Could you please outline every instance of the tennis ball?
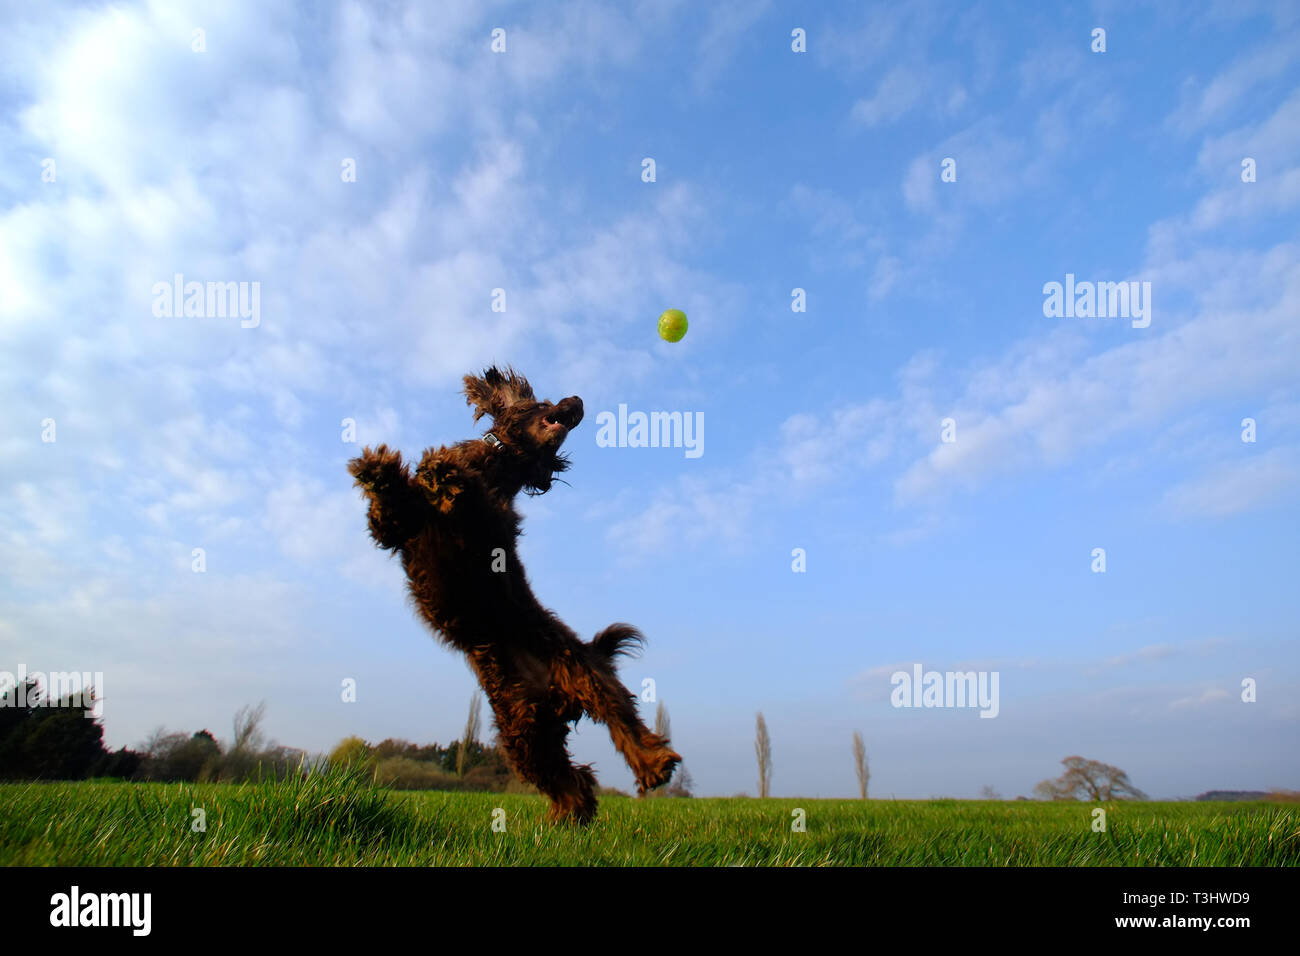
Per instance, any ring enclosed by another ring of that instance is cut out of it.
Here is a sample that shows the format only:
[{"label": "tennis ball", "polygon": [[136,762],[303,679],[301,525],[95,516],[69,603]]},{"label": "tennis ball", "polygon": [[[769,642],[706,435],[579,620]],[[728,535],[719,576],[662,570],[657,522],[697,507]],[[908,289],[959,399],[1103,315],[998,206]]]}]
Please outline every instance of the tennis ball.
[{"label": "tennis ball", "polygon": [[688,322],[685,313],[677,309],[668,309],[658,318],[658,330],[660,337],[669,342],[679,342],[685,335],[688,328]]}]

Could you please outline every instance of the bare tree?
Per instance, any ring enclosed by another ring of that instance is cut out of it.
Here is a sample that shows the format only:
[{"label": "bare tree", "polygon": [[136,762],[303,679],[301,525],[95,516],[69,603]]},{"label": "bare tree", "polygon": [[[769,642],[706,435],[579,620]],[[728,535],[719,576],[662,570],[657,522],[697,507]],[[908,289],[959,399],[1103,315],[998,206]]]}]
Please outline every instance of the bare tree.
[{"label": "bare tree", "polygon": [[140,751],[152,757],[159,757],[174,746],[176,741],[185,739],[183,734],[168,732],[164,726],[160,725],[138,746]]},{"label": "bare tree", "polygon": [[1146,800],[1146,795],[1132,784],[1124,771],[1116,767],[1077,756],[1069,756],[1062,761],[1066,771],[1059,779],[1039,781],[1033,792],[1042,799],[1063,800],[1083,800],[1095,802],[1104,802],[1114,800]]},{"label": "bare tree", "polygon": [[236,713],[233,720],[234,737],[230,748],[231,752],[242,754],[261,750],[265,744],[265,738],[261,731],[261,725],[265,715],[266,704],[263,700],[256,706],[243,706]]},{"label": "bare tree", "polygon": [[980,788],[980,797],[982,800],[995,801],[1001,801],[1001,796],[992,785],[985,784]]},{"label": "bare tree", "polygon": [[[668,712],[664,702],[659,700],[656,710],[654,728],[654,733],[667,740],[671,735],[671,724]],[[673,791],[674,781],[680,782],[681,774],[686,770],[683,763],[678,768],[671,780],[649,792],[653,794],[672,795],[678,795]]]},{"label": "bare tree", "polygon": [[671,738],[671,726],[668,712],[664,703],[660,699],[656,711],[654,733],[662,737],[667,738]]},{"label": "bare tree", "polygon": [[477,691],[472,695],[466,726],[458,746],[456,764],[456,771],[458,776],[463,776],[469,747],[476,742],[480,732],[481,724],[481,705],[482,699],[481,692]]},{"label": "bare tree", "polygon": [[1059,788],[1060,780],[1045,779],[1039,782],[1034,786],[1033,791],[1035,798],[1043,800],[1067,800],[1072,798],[1070,793]]},{"label": "bare tree", "polygon": [[764,718],[760,710],[757,715],[755,748],[759,773],[759,796],[766,799],[769,795],[772,765],[772,759],[770,739]]},{"label": "bare tree", "polygon": [[868,797],[868,788],[870,776],[870,772],[863,739],[859,731],[853,731],[853,747],[854,763],[858,781],[861,798],[865,801]]},{"label": "bare tree", "polygon": [[210,774],[223,781],[242,781],[256,778],[261,779],[264,772],[274,778],[281,771],[277,761],[267,751],[275,746],[274,741],[268,742],[261,729],[267,704],[263,701],[254,706],[245,705],[237,710],[233,719],[233,739]]},{"label": "bare tree", "polygon": [[664,789],[664,795],[668,797],[692,797],[694,784],[693,779],[684,762],[679,767],[672,780]]}]

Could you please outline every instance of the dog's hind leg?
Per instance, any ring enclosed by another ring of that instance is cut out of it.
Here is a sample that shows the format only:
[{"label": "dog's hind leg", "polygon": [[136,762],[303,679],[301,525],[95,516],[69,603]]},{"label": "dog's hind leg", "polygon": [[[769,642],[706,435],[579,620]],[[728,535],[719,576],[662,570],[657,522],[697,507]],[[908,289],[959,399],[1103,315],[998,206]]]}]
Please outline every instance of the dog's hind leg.
[{"label": "dog's hind leg", "polygon": [[512,767],[520,777],[536,786],[551,802],[548,818],[553,822],[564,822],[585,825],[596,816],[595,777],[588,765],[573,766],[567,747],[568,724],[561,717],[545,712],[542,704],[527,718],[514,720],[499,729],[502,746]]},{"label": "dog's hind leg", "polygon": [[639,796],[668,782],[681,758],[671,747],[668,739],[652,732],[640,720],[634,697],[620,682],[607,657],[591,663],[572,660],[566,682],[568,689],[592,719],[607,725],[612,741],[631,769],[637,782]]}]

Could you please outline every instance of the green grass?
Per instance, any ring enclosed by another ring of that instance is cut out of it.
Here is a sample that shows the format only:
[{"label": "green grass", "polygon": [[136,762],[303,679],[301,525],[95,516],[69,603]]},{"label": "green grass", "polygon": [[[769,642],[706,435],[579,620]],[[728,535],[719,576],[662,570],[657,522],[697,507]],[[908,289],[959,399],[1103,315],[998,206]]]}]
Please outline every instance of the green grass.
[{"label": "green grass", "polygon": [[[0,865],[477,865],[842,865],[1295,866],[1300,860],[1300,809],[1293,804],[1235,803],[1130,803],[1109,805],[1107,833],[1092,832],[1092,805],[1036,802],[904,801],[602,798],[598,822],[584,830],[544,824],[545,802],[538,796],[483,793],[386,792],[355,778],[335,775],[277,784],[224,785],[91,783],[0,784]],[[806,811],[806,833],[791,832],[794,808]],[[194,807],[205,809],[207,832],[192,832]],[[505,832],[493,832],[495,809],[504,810]]]}]

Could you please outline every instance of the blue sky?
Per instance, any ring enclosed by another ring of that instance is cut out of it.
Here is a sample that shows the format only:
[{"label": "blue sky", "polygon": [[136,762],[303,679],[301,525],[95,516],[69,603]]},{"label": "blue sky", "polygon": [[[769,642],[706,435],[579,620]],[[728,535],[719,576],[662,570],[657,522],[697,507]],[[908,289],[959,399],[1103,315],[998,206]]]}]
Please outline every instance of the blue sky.
[{"label": "blue sky", "polygon": [[[773,735],[775,795],[851,796],[851,732],[864,733],[876,797],[1023,795],[1073,753],[1120,765],[1153,797],[1223,788],[1300,787],[1297,536],[1300,520],[1300,7],[1293,3],[1111,4],[453,4],[180,4],[6,5],[0,53],[0,669],[104,671],[108,743],[134,746],[158,725],[227,735],[236,708],[266,699],[268,731],[282,743],[322,751],[347,734],[445,742],[458,734],[475,684],[466,664],[424,632],[405,603],[400,566],[372,547],[344,463],[362,444],[383,441],[409,452],[475,435],[459,377],[492,362],[513,363],[547,396],[582,395],[589,417],[570,439],[571,485],[526,501],[522,553],[537,595],[583,635],[625,619],[647,632],[647,653],[622,669],[631,688],[652,677],[700,793],[754,792],[753,719],[762,710]],[[910,667],[999,673],[1000,713],[891,707],[889,674]],[[598,447],[594,414],[619,406],[704,414],[704,450]],[[154,316],[151,289],[179,272],[188,280],[260,283],[260,320]],[[1043,286],[1077,279],[1151,282],[1151,320],[1045,317]],[[602,727],[582,722],[573,749],[608,785],[632,786]],[[654,322],[670,306],[691,316],[683,342],[659,341]],[[342,679],[358,681],[359,702],[340,702]],[[358,445],[341,440],[343,419],[356,420]],[[956,160],[956,182],[940,181],[942,159]]]}]

